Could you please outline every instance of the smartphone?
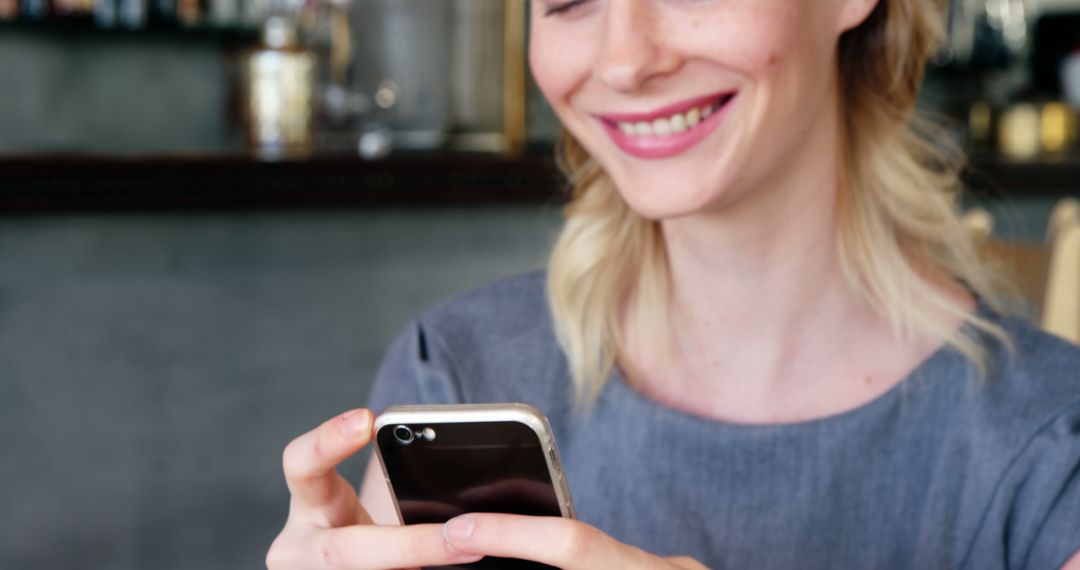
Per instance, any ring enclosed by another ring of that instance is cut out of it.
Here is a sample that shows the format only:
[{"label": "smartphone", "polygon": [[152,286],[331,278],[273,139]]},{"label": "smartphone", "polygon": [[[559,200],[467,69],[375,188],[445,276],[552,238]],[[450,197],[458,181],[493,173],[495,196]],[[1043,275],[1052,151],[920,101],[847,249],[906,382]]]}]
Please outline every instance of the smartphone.
[{"label": "smartphone", "polygon": [[[441,523],[466,512],[494,512],[575,518],[574,509],[548,420],[539,410],[527,404],[500,404],[399,406],[386,409],[375,421],[376,451],[402,524]],[[481,561],[455,568],[529,570],[550,567],[539,563],[486,557]]]}]

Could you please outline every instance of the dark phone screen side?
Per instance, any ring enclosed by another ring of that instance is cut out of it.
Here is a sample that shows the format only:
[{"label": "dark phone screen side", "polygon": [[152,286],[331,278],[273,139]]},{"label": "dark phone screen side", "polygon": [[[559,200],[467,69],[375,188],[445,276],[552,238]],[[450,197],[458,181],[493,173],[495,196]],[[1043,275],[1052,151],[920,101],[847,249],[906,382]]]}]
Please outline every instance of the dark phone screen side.
[{"label": "dark phone screen side", "polygon": [[[562,516],[545,459],[546,451],[531,428],[518,422],[481,423],[409,425],[416,430],[432,427],[436,436],[432,442],[419,438],[403,445],[393,434],[395,426],[386,426],[377,433],[378,445],[405,524],[440,523],[465,512],[499,512],[543,516]],[[551,568],[538,563],[505,559],[487,558],[478,562],[453,568],[526,570]]]}]

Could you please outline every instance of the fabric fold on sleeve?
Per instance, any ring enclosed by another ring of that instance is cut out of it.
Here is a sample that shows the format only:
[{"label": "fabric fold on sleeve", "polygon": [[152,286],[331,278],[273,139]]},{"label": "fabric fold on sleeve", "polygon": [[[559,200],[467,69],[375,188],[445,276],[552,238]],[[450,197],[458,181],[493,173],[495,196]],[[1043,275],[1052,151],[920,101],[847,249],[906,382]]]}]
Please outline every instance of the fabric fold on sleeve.
[{"label": "fabric fold on sleeve", "polygon": [[1036,512],[1029,519],[1033,534],[1023,568],[1030,570],[1047,569],[1057,570],[1080,550],[1080,405],[1074,405],[1070,410],[1058,417],[1040,435],[1033,445],[1039,447],[1040,465],[1033,471],[1025,485],[1040,490],[1039,495],[1043,498],[1025,506]]},{"label": "fabric fold on sleeve", "polygon": [[417,319],[410,322],[388,348],[377,370],[373,387],[368,399],[368,407],[377,414],[382,412],[385,408],[396,405],[437,404],[461,403],[460,393],[448,361],[440,351],[441,345],[424,326],[421,320]]},{"label": "fabric fold on sleeve", "polygon": [[1054,414],[1027,439],[1025,444],[1010,461],[1011,465],[996,484],[992,499],[981,519],[980,524],[961,567],[973,570],[1059,570],[1080,548],[1080,402],[1075,402]]}]

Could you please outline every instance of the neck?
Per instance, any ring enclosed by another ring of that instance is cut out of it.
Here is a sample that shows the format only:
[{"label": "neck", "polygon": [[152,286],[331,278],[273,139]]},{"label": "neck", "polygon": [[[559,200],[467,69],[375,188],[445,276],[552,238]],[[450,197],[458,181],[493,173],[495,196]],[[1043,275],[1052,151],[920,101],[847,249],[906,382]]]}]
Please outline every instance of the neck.
[{"label": "neck", "polygon": [[715,209],[661,222],[670,272],[671,291],[670,308],[676,340],[681,332],[718,341],[753,341],[758,345],[797,345],[801,336],[813,336],[825,322],[852,315],[858,304],[841,270],[837,245],[839,174],[841,163],[837,130],[831,121],[824,117],[811,140],[798,147],[802,152],[788,158],[788,168],[769,177],[747,191],[731,193],[738,197]]},{"label": "neck", "polygon": [[[898,351],[898,358],[853,359],[849,351],[894,344],[889,325],[850,288],[841,269],[837,244],[837,203],[841,163],[835,130],[820,129],[818,139],[799,146],[807,151],[790,159],[785,173],[778,173],[713,210],[661,222],[670,276],[668,351],[662,354],[648,350],[650,333],[643,327],[635,327],[635,313],[627,313],[626,356],[619,362],[629,380],[653,398],[703,415],[754,422],[791,420],[827,413],[831,406],[844,406],[888,387],[884,380],[899,380],[912,355]],[[846,382],[857,377],[858,389],[852,391]]]},{"label": "neck", "polygon": [[816,354],[822,338],[833,343],[866,319],[868,308],[854,295],[841,270],[837,247],[835,198],[836,188],[834,173],[818,172],[816,177],[803,177],[804,184],[760,198],[764,204],[739,205],[747,211],[717,213],[663,222],[662,226],[670,272],[670,314],[672,356],[685,363],[695,362],[715,371],[729,370],[731,374],[706,374],[698,380],[716,383],[732,378],[757,378],[757,389],[768,393],[795,379],[788,363]]},{"label": "neck", "polygon": [[736,346],[747,343],[780,347],[799,343],[800,337],[810,336],[824,324],[850,312],[856,304],[842,273],[836,251],[835,239],[828,228],[813,233],[803,226],[794,236],[790,231],[781,236],[765,234],[736,248],[725,247],[724,240],[710,243],[708,235],[687,233],[685,228],[665,228],[671,283],[670,312],[675,340],[707,339],[721,346]]}]

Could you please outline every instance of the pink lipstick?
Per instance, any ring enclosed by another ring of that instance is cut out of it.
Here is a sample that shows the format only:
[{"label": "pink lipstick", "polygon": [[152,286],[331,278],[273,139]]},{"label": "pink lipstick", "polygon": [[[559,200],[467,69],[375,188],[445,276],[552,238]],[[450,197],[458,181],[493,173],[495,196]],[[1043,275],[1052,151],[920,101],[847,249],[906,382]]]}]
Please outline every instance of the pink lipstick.
[{"label": "pink lipstick", "polygon": [[693,147],[716,129],[737,93],[725,92],[688,100],[645,113],[631,114],[605,114],[596,116],[605,130],[619,148],[633,156],[648,159],[663,159],[680,154]]}]

